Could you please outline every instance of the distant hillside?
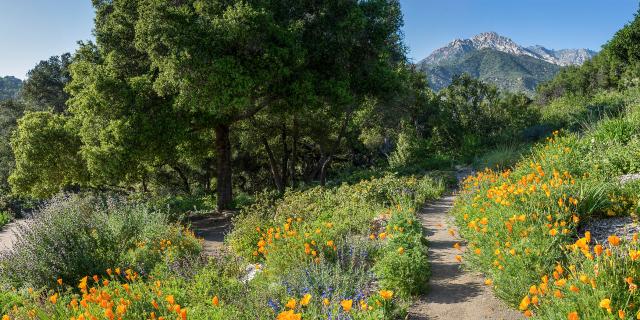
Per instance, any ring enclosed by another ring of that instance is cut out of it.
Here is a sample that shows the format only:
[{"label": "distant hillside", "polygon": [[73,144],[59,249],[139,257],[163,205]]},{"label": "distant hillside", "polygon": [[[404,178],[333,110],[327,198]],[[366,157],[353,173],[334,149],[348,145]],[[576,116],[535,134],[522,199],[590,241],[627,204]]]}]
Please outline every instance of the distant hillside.
[{"label": "distant hillside", "polygon": [[511,40],[496,33],[491,32],[477,35],[473,39],[455,40],[445,47],[436,50],[429,56],[417,64],[420,69],[427,73],[430,86],[437,91],[447,86],[454,75],[467,73],[476,78],[496,85],[502,89],[511,91],[524,92],[532,96],[535,91],[535,87],[540,83],[551,79],[563,66],[583,64],[597,53],[587,49],[574,49],[552,50],[540,46],[522,47]]},{"label": "distant hillside", "polygon": [[8,76],[4,77],[0,77],[0,101],[16,98],[19,91],[22,86],[22,81],[12,76]]}]

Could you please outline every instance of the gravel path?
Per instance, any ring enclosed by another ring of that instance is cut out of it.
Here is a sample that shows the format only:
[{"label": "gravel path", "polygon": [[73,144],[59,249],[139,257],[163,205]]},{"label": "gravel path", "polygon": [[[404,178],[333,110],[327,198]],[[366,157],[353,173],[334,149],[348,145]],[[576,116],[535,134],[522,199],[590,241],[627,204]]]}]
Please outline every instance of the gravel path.
[{"label": "gravel path", "polygon": [[495,298],[490,288],[484,285],[484,277],[480,274],[463,270],[455,258],[460,252],[452,247],[459,239],[450,235],[448,229],[453,226],[448,213],[453,204],[454,196],[449,195],[433,203],[427,205],[422,211],[420,216],[429,244],[429,256],[432,274],[430,279],[428,293],[420,298],[409,310],[409,319],[421,320],[426,319],[453,319],[457,320],[472,319],[522,319],[523,317],[520,313],[507,307],[503,302]]}]

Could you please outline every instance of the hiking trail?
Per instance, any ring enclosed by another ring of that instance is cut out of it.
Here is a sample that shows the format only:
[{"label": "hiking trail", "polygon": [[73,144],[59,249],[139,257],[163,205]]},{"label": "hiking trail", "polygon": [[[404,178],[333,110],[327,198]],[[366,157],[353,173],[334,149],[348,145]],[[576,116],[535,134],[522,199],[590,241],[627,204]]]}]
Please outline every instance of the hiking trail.
[{"label": "hiking trail", "polygon": [[[461,244],[460,250],[465,251],[465,244],[458,236],[457,230],[454,226],[449,212],[453,205],[455,195],[446,195],[440,199],[426,205],[418,215],[423,227],[425,236],[428,241],[431,272],[427,293],[419,298],[409,309],[408,319],[419,320],[453,319],[458,320],[471,319],[475,320],[486,319],[507,320],[524,318],[518,311],[511,309],[493,295],[490,287],[484,284],[484,278],[482,274],[465,270],[455,257],[463,252],[453,247],[457,241]],[[456,232],[454,237],[448,232],[451,228]]]}]

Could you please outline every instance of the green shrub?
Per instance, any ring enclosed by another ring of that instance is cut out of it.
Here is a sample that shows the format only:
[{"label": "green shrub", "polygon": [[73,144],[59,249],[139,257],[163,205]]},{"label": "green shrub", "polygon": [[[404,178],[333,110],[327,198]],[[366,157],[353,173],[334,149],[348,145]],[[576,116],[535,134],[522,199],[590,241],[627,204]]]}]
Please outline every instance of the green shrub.
[{"label": "green shrub", "polygon": [[599,122],[597,128],[589,135],[597,142],[604,143],[616,142],[624,144],[628,143],[635,135],[639,128],[635,127],[625,118],[616,118],[612,119],[609,119]]},{"label": "green shrub", "polygon": [[8,291],[0,290],[0,314],[8,314],[10,310],[17,306],[22,306],[22,297],[17,292],[13,291]]},{"label": "green shrub", "polygon": [[613,91],[602,91],[590,97],[578,95],[566,95],[554,100],[541,108],[541,119],[543,123],[551,124],[555,128],[564,128],[572,130],[577,130],[581,129],[586,125],[594,124],[603,119],[609,117],[615,117],[621,114],[629,103],[634,100],[624,93]]},{"label": "green shrub", "polygon": [[12,214],[10,212],[6,211],[0,211],[0,228],[9,223],[13,218]]},{"label": "green shrub", "polygon": [[381,258],[377,261],[374,271],[380,279],[380,286],[384,288],[395,288],[398,295],[403,296],[415,295],[424,292],[430,275],[427,256],[422,248],[413,248],[409,249],[405,249],[401,255],[397,250],[390,250],[384,253]]},{"label": "green shrub", "polygon": [[405,296],[415,295],[424,292],[430,273],[430,269],[428,263],[427,248],[426,241],[423,237],[421,224],[411,210],[403,210],[393,214],[386,227],[387,232],[393,233],[393,237],[389,241],[382,251],[373,269],[376,275],[380,280],[380,284],[382,288],[394,288],[400,296]]},{"label": "green shrub", "polygon": [[[444,183],[426,176],[422,178],[387,176],[351,185],[346,184],[333,188],[313,188],[303,191],[289,191],[280,199],[258,197],[256,202],[241,213],[234,221],[235,229],[226,239],[234,250],[248,259],[265,264],[266,275],[284,283],[292,296],[300,296],[305,293],[327,295],[328,285],[357,301],[358,291],[367,296],[375,275],[380,289],[391,290],[404,299],[422,291],[429,276],[426,244],[423,238],[421,225],[416,218],[415,212],[424,202],[439,197],[444,190]],[[398,315],[402,314],[402,308],[396,309],[389,305],[385,312]]]},{"label": "green shrub", "polygon": [[0,277],[7,280],[16,286],[55,287],[57,279],[62,279],[66,283],[75,283],[85,275],[104,274],[106,269],[117,267],[131,267],[141,272],[149,272],[159,263],[165,261],[173,261],[198,254],[201,249],[200,244],[190,232],[179,226],[168,223],[166,214],[160,211],[153,211],[144,205],[126,203],[114,198],[99,199],[94,196],[76,196],[56,197],[36,213],[33,220],[19,227],[19,236],[12,249],[3,254],[0,264]]},{"label": "green shrub", "polygon": [[485,168],[496,169],[506,169],[516,164],[518,161],[529,149],[525,146],[519,146],[511,144],[497,147],[488,152],[484,153],[479,157],[476,158],[473,163],[473,167],[477,170],[484,170]]}]

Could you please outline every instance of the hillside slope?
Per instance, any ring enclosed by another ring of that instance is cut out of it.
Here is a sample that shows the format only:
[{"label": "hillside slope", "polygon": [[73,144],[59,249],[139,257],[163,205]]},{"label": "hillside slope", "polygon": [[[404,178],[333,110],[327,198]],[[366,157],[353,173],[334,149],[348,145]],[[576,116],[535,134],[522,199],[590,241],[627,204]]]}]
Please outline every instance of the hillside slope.
[{"label": "hillside slope", "polygon": [[7,76],[5,77],[0,77],[0,101],[16,98],[19,91],[22,85],[22,81],[19,79],[12,76]]},{"label": "hillside slope", "polygon": [[518,56],[490,49],[484,49],[468,53],[460,59],[449,63],[434,65],[424,65],[420,68],[427,73],[430,85],[436,91],[449,85],[453,76],[466,73],[477,79],[494,84],[503,90],[533,94],[538,83],[549,80],[559,71],[561,67],[529,56]]}]

